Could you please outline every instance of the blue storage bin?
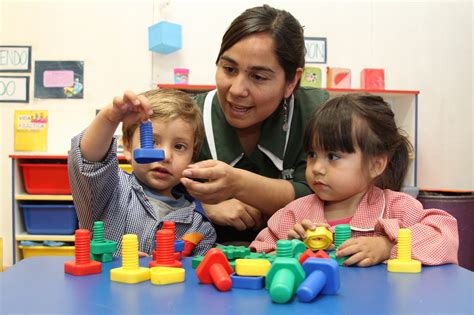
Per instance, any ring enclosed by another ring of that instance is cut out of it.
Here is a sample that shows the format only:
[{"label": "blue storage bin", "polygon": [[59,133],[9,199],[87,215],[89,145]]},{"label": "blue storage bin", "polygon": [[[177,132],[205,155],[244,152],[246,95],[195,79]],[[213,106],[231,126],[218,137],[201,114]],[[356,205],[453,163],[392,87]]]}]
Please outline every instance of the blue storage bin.
[{"label": "blue storage bin", "polygon": [[64,235],[70,235],[74,234],[78,224],[75,208],[73,204],[21,204],[20,207],[22,209],[25,227],[26,231],[30,234],[41,234]]}]

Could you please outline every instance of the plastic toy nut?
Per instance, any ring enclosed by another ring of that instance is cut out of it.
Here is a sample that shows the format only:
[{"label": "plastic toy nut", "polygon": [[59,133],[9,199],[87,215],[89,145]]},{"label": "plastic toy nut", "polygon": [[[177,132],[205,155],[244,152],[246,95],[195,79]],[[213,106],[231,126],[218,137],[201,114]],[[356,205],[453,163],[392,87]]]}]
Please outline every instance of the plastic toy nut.
[{"label": "plastic toy nut", "polygon": [[314,230],[306,230],[306,234],[307,236],[304,242],[311,250],[316,251],[314,250],[326,249],[332,244],[333,240],[333,236],[331,231],[330,231],[325,227],[318,227]]}]

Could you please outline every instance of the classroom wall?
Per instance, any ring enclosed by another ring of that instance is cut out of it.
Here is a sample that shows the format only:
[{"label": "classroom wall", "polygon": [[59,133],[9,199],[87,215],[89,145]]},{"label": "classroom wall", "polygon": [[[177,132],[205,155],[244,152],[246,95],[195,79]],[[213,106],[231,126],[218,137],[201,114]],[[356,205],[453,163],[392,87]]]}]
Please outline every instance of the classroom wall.
[{"label": "classroom wall", "polygon": [[[99,108],[127,89],[142,91],[157,83],[173,83],[173,67],[191,68],[190,84],[214,84],[215,60],[223,33],[232,19],[246,8],[266,3],[291,11],[305,27],[306,37],[327,37],[328,49],[328,65],[351,68],[353,75],[353,88],[359,88],[359,70],[370,67],[381,67],[385,69],[386,89],[419,90],[419,128],[418,183],[421,188],[474,190],[474,172],[472,164],[474,153],[472,97],[472,1],[419,2],[339,1],[296,0],[290,1],[138,0],[69,0],[0,0],[0,45],[31,45],[33,66],[30,78],[34,82],[34,60],[73,60],[84,61],[84,99],[69,100],[35,99],[33,86],[30,82],[30,104],[0,103],[0,189],[1,193],[0,216],[0,237],[4,238],[5,264],[11,264],[11,162],[7,155],[13,153],[13,114],[16,109],[49,110],[48,154],[67,154],[70,138],[87,126]],[[148,51],[147,27],[162,20],[178,23],[183,26],[183,49],[168,55],[153,54]]]}]

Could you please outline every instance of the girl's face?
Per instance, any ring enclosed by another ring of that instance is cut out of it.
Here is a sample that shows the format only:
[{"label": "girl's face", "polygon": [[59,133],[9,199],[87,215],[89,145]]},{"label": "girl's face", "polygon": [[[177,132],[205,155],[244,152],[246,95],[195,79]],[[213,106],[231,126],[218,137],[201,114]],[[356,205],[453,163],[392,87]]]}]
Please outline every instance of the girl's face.
[{"label": "girl's face", "polygon": [[131,161],[133,171],[137,178],[155,192],[159,194],[173,198],[171,191],[180,181],[183,172],[192,161],[194,140],[194,131],[191,124],[179,118],[165,121],[158,119],[153,119],[153,136],[156,149],[164,150],[165,156],[165,160],[146,164],[138,164],[133,158],[133,150],[140,148],[140,128],[135,130],[131,143],[131,147],[124,147],[124,154],[127,159]]},{"label": "girl's face", "polygon": [[306,179],[310,187],[321,200],[331,202],[346,201],[351,198],[356,198],[367,191],[372,182],[373,177],[367,168],[363,166],[363,158],[360,150],[357,147],[355,153],[332,152],[326,152],[318,150],[309,153],[307,158]]},{"label": "girl's face", "polygon": [[278,62],[274,50],[273,40],[268,34],[258,33],[244,38],[222,54],[217,65],[216,76],[216,82],[219,100],[224,114],[228,123],[235,128],[242,129],[257,127],[277,109],[282,99],[290,96],[301,74],[301,68],[293,81],[288,83],[285,78],[285,72]]}]

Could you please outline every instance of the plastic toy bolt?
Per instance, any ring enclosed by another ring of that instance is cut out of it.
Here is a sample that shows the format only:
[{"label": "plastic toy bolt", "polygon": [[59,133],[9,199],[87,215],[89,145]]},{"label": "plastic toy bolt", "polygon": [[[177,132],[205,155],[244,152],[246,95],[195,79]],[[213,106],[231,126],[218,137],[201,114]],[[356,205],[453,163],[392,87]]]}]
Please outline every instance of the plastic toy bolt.
[{"label": "plastic toy bolt", "polygon": [[122,239],[122,267],[116,268],[110,270],[110,277],[111,281],[126,283],[131,284],[142,282],[150,279],[150,270],[147,268],[139,266],[138,249],[138,239],[137,235],[133,234],[125,234]]},{"label": "plastic toy bolt", "polygon": [[387,270],[390,272],[413,273],[417,273],[421,272],[422,266],[420,261],[415,260],[411,258],[411,231],[408,229],[399,229],[398,234],[398,241],[397,258],[388,260],[387,266]]},{"label": "plastic toy bolt", "polygon": [[93,228],[94,232],[90,247],[91,259],[105,263],[105,262],[109,262],[113,260],[113,254],[117,248],[117,242],[110,240],[106,240],[104,237],[104,222],[100,221],[96,221]]},{"label": "plastic toy bolt", "polygon": [[[334,242],[335,247],[334,250],[337,250],[339,246],[347,240],[351,238],[351,230],[350,225],[346,224],[339,224],[341,225],[336,225],[335,229]],[[336,258],[335,253],[335,251],[329,254],[331,258],[336,260],[340,266],[343,265],[344,261],[349,257],[342,257]]]},{"label": "plastic toy bolt", "polygon": [[233,271],[225,255],[219,248],[213,248],[208,251],[204,258],[197,268],[196,270],[196,274],[201,283],[208,284],[213,284],[218,290],[223,291],[229,291],[232,285],[232,281],[230,277]]},{"label": "plastic toy bolt", "polygon": [[182,262],[175,260],[174,252],[174,248],[175,236],[171,229],[161,229],[156,232],[156,250],[155,248],[156,255],[153,255],[157,258],[149,262],[149,267],[165,266],[170,267],[182,267]]},{"label": "plastic toy bolt", "polygon": [[191,255],[194,249],[204,237],[204,235],[200,233],[196,232],[192,232],[194,233],[185,234],[182,238],[182,239],[184,243],[184,249],[182,253],[182,256],[186,257]]},{"label": "plastic toy bolt", "polygon": [[148,121],[141,123],[140,128],[140,140],[141,148],[135,149],[134,152],[134,158],[136,162],[142,164],[151,163],[156,161],[160,161],[164,160],[165,156],[164,151],[159,149],[155,149],[153,143],[153,131],[152,122],[148,120]]},{"label": "plastic toy bolt", "polygon": [[80,276],[99,273],[101,272],[101,263],[96,261],[90,260],[90,231],[86,229],[79,229],[75,231],[75,261],[69,261],[65,263],[64,268],[65,273],[71,274],[76,276]]},{"label": "plastic toy bolt", "polygon": [[303,281],[305,277],[305,273],[302,267],[299,263],[297,259],[292,257],[292,245],[291,241],[283,240],[279,240],[277,243],[277,256],[266,276],[266,288],[269,289],[272,301],[279,303],[286,303],[291,299],[297,288]]},{"label": "plastic toy bolt", "polygon": [[324,294],[335,294],[338,290],[340,286],[339,267],[336,261],[331,259],[317,258],[308,258],[303,265],[303,268],[306,274],[306,278],[297,290],[297,297],[302,302],[311,302],[320,292]]},{"label": "plastic toy bolt", "polygon": [[307,236],[304,242],[312,251],[318,250],[322,250],[326,249],[331,245],[333,241],[333,237],[332,232],[325,227],[320,226],[313,230],[306,230],[306,234]]}]

